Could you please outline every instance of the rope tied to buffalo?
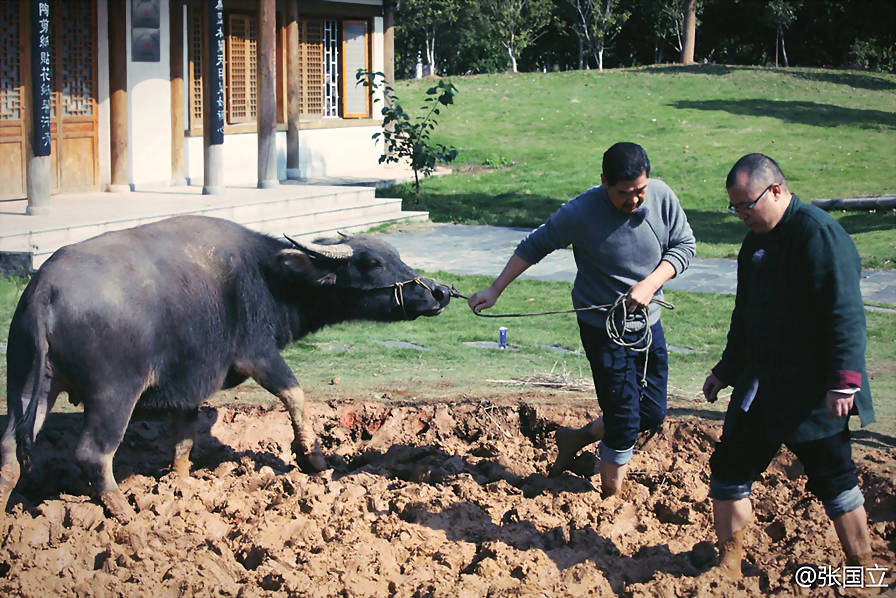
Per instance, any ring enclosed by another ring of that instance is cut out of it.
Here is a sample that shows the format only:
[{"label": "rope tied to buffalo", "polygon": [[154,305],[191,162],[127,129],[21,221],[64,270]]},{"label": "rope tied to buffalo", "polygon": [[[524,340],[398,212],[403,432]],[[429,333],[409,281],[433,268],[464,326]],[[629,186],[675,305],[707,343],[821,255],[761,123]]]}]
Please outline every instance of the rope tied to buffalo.
[{"label": "rope tied to buffalo", "polygon": [[[638,306],[635,310],[629,311],[625,300],[629,293],[621,293],[612,304],[593,305],[574,309],[535,312],[492,314],[485,314],[474,311],[475,315],[486,318],[501,318],[524,317],[570,313],[593,310],[606,311],[607,315],[605,322],[606,330],[609,339],[619,346],[644,354],[644,364],[641,381],[642,387],[647,385],[648,352],[652,344],[653,337],[651,328],[648,323],[648,310],[646,306]],[[631,340],[625,340],[626,325],[633,322],[638,322],[644,325],[639,329],[633,329],[628,332],[641,332],[638,336]],[[674,305],[661,299],[653,298],[650,302],[670,310],[675,310]],[[470,299],[461,294],[453,285],[448,287],[450,296],[454,298]]]}]

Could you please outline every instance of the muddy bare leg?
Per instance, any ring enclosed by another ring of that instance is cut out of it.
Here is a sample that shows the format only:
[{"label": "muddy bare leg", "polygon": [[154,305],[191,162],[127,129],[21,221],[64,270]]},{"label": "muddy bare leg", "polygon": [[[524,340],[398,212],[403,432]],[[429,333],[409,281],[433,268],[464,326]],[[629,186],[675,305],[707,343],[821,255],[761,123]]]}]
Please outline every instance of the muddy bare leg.
[{"label": "muddy bare leg", "polygon": [[599,418],[578,429],[566,427],[559,427],[555,433],[555,439],[558,449],[558,456],[549,471],[549,476],[553,477],[557,476],[570,467],[576,454],[586,446],[602,439],[604,432],[603,418]]},{"label": "muddy bare leg", "polygon": [[191,468],[190,454],[194,445],[198,420],[198,410],[187,411],[177,410],[171,413],[171,419],[174,448],[172,470],[179,476],[189,476]]},{"label": "muddy bare leg", "polygon": [[713,499],[713,517],[719,550],[719,561],[718,570],[727,580],[736,581],[742,577],[742,566],[744,529],[752,518],[752,506],[749,497],[735,500],[727,500]]},{"label": "muddy bare leg", "polygon": [[606,498],[614,495],[620,492],[622,488],[628,467],[628,464],[620,465],[611,463],[603,459],[600,463],[600,470],[602,497]]}]

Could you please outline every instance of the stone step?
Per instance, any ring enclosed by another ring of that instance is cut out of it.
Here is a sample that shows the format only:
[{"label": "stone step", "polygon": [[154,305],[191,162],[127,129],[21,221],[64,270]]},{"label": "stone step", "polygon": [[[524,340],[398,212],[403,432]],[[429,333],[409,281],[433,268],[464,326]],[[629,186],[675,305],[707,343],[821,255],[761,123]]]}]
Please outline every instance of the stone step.
[{"label": "stone step", "polygon": [[375,188],[354,186],[350,187],[301,185],[283,185],[274,191],[251,188],[229,188],[224,196],[203,196],[194,189],[184,188],[162,189],[146,193],[60,195],[51,217],[26,216],[21,205],[22,214],[15,213],[0,226],[0,269],[8,273],[28,271],[37,268],[60,247],[82,241],[106,232],[128,228],[183,214],[197,214],[229,219],[259,231],[278,236],[284,233],[306,239],[336,234],[336,231],[357,232],[390,222],[428,219],[427,212],[402,212],[400,199],[375,197]]},{"label": "stone step", "polygon": [[[296,200],[285,200],[281,202],[263,202],[267,205],[237,206],[228,213],[229,208],[219,207],[206,211],[192,211],[188,212],[227,218],[255,230],[276,236],[285,233],[298,238],[311,239],[318,237],[335,235],[337,231],[358,232],[383,224],[405,221],[424,221],[428,219],[428,212],[402,212],[400,199],[372,197],[372,193],[357,195],[354,200],[362,199],[366,201],[353,203],[345,198],[331,198],[331,201],[311,202],[319,208],[311,211],[307,205]],[[30,255],[30,269],[35,270],[60,247],[81,241],[112,230],[118,230],[166,218],[175,214],[162,214],[45,231],[31,231],[28,241],[29,245],[20,249],[7,249],[0,246],[0,250]]]}]

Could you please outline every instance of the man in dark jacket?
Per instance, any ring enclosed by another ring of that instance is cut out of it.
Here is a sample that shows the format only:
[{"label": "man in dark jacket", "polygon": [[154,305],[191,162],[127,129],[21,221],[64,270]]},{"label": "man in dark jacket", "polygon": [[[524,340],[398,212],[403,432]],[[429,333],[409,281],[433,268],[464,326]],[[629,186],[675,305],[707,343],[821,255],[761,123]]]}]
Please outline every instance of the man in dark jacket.
[{"label": "man in dark jacket", "polygon": [[805,204],[789,191],[787,182],[776,162],[763,154],[748,154],[733,166],[726,181],[730,209],[749,229],[738,256],[738,286],[726,348],[702,387],[707,400],[714,403],[721,387],[734,386],[721,438],[710,460],[714,524],[719,543],[722,573],[733,580],[741,576],[743,532],[751,517],[750,488],[784,443],[803,464],[808,478],[807,488],[824,503],[850,565],[871,566],[871,550],[863,499],[851,454],[848,415],[858,412],[863,426],[875,420],[865,365],[866,327],[859,283],[862,265],[852,239],[830,215],[811,205]]}]

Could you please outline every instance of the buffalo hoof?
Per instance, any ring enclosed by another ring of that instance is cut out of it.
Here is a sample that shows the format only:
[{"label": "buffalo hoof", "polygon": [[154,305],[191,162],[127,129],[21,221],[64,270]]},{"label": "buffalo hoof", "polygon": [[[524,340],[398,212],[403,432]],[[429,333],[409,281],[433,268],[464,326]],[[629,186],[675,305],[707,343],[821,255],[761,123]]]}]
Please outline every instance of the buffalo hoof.
[{"label": "buffalo hoof", "polygon": [[112,517],[122,523],[128,523],[136,518],[136,513],[127,501],[120,489],[116,489],[111,491],[100,493],[100,501]]},{"label": "buffalo hoof", "polygon": [[328,468],[326,461],[318,445],[315,444],[314,448],[309,451],[300,443],[294,443],[292,447],[298,467],[305,473],[311,474],[321,472]]}]

